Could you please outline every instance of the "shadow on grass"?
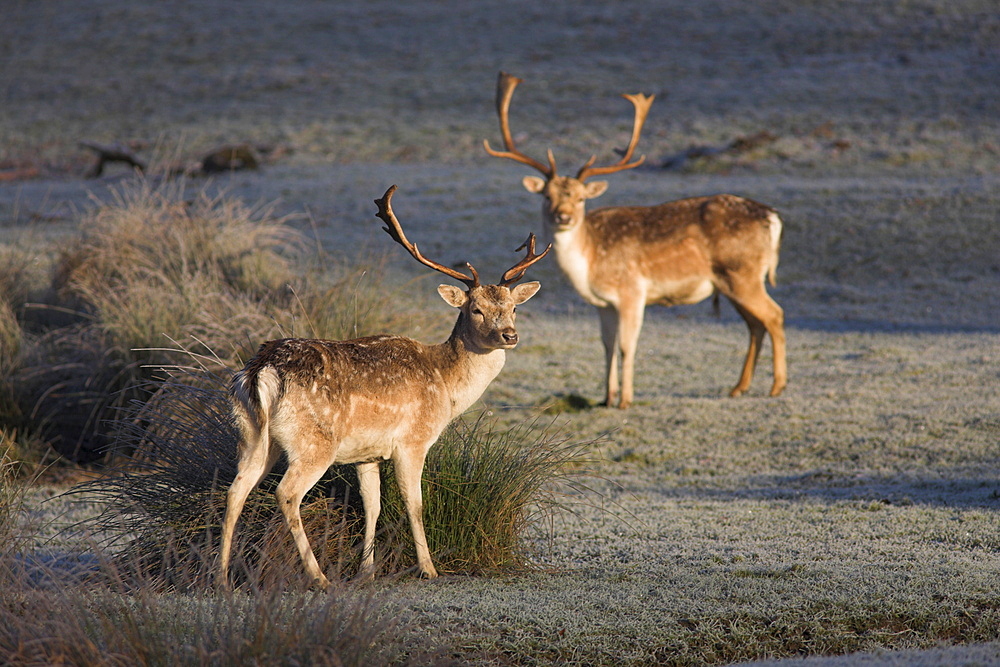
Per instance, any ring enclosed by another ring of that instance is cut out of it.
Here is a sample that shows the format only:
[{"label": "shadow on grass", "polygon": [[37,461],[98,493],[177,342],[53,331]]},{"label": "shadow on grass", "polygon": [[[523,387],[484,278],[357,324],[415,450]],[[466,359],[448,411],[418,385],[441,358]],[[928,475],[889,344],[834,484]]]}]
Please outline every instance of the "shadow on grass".
[{"label": "shadow on grass", "polygon": [[957,323],[894,322],[871,319],[834,319],[812,318],[788,318],[785,322],[786,328],[831,333],[886,333],[921,334],[1000,334],[1000,324],[991,325],[987,324],[980,325]]},{"label": "shadow on grass", "polygon": [[903,506],[910,505],[939,506],[966,509],[983,509],[1000,510],[1000,473],[985,471],[982,476],[962,475],[949,476],[946,471],[938,470],[928,474],[881,475],[822,469],[789,475],[753,475],[745,478],[738,489],[726,489],[685,486],[661,487],[660,492],[668,497],[746,500],[807,500],[830,504],[851,501]]}]

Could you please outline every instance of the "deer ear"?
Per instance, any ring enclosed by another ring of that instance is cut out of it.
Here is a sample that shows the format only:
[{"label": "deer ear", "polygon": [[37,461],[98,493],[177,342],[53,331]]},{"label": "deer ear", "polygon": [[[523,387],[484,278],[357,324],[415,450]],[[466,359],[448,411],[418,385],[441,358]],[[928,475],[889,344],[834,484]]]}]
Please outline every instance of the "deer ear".
[{"label": "deer ear", "polygon": [[589,199],[598,197],[606,191],[608,187],[608,181],[595,181],[590,183],[586,184],[586,197]]},{"label": "deer ear", "polygon": [[540,283],[536,281],[532,281],[518,285],[511,289],[511,294],[515,304],[519,305],[525,302],[537,293],[540,288]]},{"label": "deer ear", "polygon": [[539,193],[543,191],[545,186],[546,181],[543,179],[536,176],[526,176],[522,179],[522,183],[527,191],[534,193]]},{"label": "deer ear", "polygon": [[446,284],[442,284],[438,286],[438,292],[444,300],[446,302],[453,307],[460,308],[467,302],[468,298],[465,291],[455,286]]}]

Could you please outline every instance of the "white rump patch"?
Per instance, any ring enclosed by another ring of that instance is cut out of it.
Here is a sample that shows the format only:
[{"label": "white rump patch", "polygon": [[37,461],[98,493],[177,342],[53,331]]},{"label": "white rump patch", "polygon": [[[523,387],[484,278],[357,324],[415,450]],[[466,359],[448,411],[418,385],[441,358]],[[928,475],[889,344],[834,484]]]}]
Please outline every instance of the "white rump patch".
[{"label": "white rump patch", "polygon": [[280,394],[281,386],[281,380],[276,370],[271,366],[267,366],[258,373],[257,382],[257,388],[259,400],[264,414],[268,416],[275,401]]},{"label": "white rump patch", "polygon": [[782,221],[776,212],[771,212],[769,216],[771,243],[772,248],[776,254],[779,250],[782,228]]}]

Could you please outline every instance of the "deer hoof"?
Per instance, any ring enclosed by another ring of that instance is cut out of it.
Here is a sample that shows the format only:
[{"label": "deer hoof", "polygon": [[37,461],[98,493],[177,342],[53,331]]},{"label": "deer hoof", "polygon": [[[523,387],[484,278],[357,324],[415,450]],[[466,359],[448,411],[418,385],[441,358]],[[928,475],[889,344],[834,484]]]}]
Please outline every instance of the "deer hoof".
[{"label": "deer hoof", "polygon": [[324,576],[321,577],[316,579],[312,583],[311,588],[317,589],[321,591],[328,591],[331,585],[328,579]]}]

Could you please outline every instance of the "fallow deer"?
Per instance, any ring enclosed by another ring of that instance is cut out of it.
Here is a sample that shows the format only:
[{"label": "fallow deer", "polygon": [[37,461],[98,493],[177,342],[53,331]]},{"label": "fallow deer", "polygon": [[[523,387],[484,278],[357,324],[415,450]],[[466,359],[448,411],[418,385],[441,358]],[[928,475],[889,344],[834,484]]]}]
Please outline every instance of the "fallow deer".
[{"label": "fallow deer", "polygon": [[361,573],[368,578],[374,576],[374,536],[380,505],[379,460],[392,460],[415,542],[419,571],[429,579],[437,576],[426,541],[422,515],[421,475],[427,453],[447,425],[475,402],[503,367],[506,350],[516,347],[515,306],[524,303],[540,289],[538,281],[515,285],[551,248],[536,255],[534,234],[517,251],[527,248],[524,258],[505,272],[497,285],[481,285],[475,267],[466,263],[470,275],[425,258],[407,238],[391,207],[394,185],[376,202],[384,230],[419,262],[465,284],[466,290],[447,284],[437,287],[442,299],[460,311],[452,333],[443,344],[427,345],[405,337],[385,335],[342,341],[291,338],[266,342],[232,381],[230,389],[231,408],[239,430],[238,472],[228,491],[217,577],[220,586],[228,586],[228,570],[235,525],[249,494],[269,472],[283,451],[288,466],[276,490],[277,500],[305,568],[318,587],[330,586],[312,551],[300,518],[300,502],[331,465],[354,463],[357,469],[365,516]]},{"label": "fallow deer", "polygon": [[[739,380],[729,395],[736,397],[748,390],[766,330],[773,346],[773,383],[769,395],[778,396],[787,384],[783,309],[766,293],[764,278],[774,285],[783,222],[772,208],[748,199],[728,194],[677,200],[649,207],[635,206],[601,208],[586,214],[585,202],[606,192],[607,181],[585,182],[592,177],[634,168],[644,163],[644,156],[631,160],[654,96],[622,95],[633,104],[635,113],[631,140],[618,163],[595,168],[595,155],[573,177],[557,175],[554,155],[549,149],[547,166],[515,148],[509,125],[509,106],[515,88],[522,80],[501,71],[497,86],[496,104],[505,151],[496,151],[484,140],[485,150],[492,156],[510,159],[538,170],[545,177],[526,176],[522,183],[529,192],[542,194],[545,236],[554,248],[558,264],[578,293],[599,311],[606,366],[606,405],[625,409],[632,403],[635,355],[646,305],[694,304],[720,292],[730,300],[749,327],[750,343]],[[619,397],[618,354],[621,362],[621,389]]]}]

